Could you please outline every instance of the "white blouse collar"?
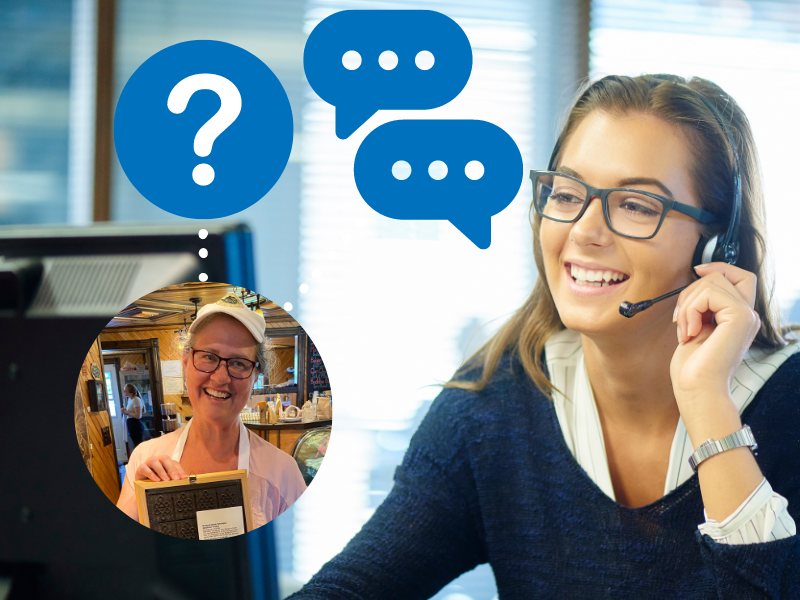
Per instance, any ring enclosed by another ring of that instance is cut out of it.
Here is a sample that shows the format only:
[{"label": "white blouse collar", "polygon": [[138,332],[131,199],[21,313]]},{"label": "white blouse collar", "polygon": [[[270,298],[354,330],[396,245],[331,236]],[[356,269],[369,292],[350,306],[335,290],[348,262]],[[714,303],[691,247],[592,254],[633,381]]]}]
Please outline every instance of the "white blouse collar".
[{"label": "white blouse collar", "polygon": [[[585,368],[580,333],[565,329],[552,335],[545,343],[545,358],[550,380],[563,394],[556,392],[554,396],[554,406],[565,441],[576,460],[589,476],[610,498],[615,499],[608,464],[603,435],[592,389]],[[800,350],[800,343],[795,342],[773,353],[754,348],[750,349],[735,374],[730,393],[740,415],[767,380],[785,360]],[[679,420],[670,451],[669,465],[664,487],[664,496],[694,475],[686,459],[694,450],[682,420]]]}]

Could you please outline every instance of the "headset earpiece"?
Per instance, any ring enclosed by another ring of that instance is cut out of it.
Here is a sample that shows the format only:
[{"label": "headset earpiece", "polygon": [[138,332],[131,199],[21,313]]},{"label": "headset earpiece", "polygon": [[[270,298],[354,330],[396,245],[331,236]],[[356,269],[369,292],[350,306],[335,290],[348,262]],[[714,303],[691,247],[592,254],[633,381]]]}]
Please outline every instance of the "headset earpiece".
[{"label": "headset earpiece", "polygon": [[730,244],[721,244],[719,234],[706,241],[703,237],[700,239],[694,253],[692,267],[713,262],[724,262],[728,264],[735,265],[738,257],[738,243]]},{"label": "headset earpiece", "polygon": [[719,240],[719,236],[717,235],[708,240],[702,252],[700,264],[706,264],[715,261],[715,256],[717,253],[717,248]]},{"label": "headset earpiece", "polygon": [[694,267],[702,264],[706,264],[714,261],[714,254],[719,241],[719,237],[718,235],[708,239],[701,237],[697,245],[693,256],[692,265]]}]

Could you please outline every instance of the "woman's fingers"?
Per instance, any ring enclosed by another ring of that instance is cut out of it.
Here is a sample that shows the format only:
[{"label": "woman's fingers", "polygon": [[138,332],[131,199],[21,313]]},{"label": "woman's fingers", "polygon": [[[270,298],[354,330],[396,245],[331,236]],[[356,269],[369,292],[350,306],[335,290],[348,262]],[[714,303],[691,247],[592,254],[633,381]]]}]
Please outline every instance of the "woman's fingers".
[{"label": "woman's fingers", "polygon": [[751,309],[754,305],[757,286],[757,276],[753,273],[732,265],[720,262],[716,262],[699,265],[694,269],[702,280],[714,273],[719,274],[734,287]]},{"label": "woman's fingers", "polygon": [[[712,263],[696,267],[701,279],[696,281],[680,294],[678,298],[675,317],[678,327],[678,338],[685,341],[697,335],[704,324],[711,323],[717,310],[741,305],[741,309],[746,308],[751,309],[754,305],[757,279],[754,274],[725,263]],[[698,314],[688,312],[688,308],[706,289],[716,289],[725,294],[730,299],[717,309],[709,308],[706,313]]]},{"label": "woman's fingers", "polygon": [[170,457],[169,462],[169,467],[168,471],[172,479],[182,479],[187,477],[187,476],[179,462],[173,461]]},{"label": "woman's fingers", "polygon": [[713,314],[716,320],[717,325],[733,326],[733,330],[741,331],[743,336],[749,336],[751,342],[760,325],[760,320],[758,315],[753,309],[746,305],[738,294],[734,296],[727,290],[715,285],[706,285],[699,289],[688,297],[679,312],[684,323],[682,341],[686,342],[700,332],[704,325],[710,322],[709,315]]},{"label": "woman's fingers", "polygon": [[142,463],[137,470],[135,476],[135,480],[149,479],[153,481],[160,481],[162,480],[146,463]]},{"label": "woman's fingers", "polygon": [[181,465],[170,457],[166,455],[148,458],[137,470],[136,479],[150,479],[153,481],[165,481],[186,478],[186,475]]}]

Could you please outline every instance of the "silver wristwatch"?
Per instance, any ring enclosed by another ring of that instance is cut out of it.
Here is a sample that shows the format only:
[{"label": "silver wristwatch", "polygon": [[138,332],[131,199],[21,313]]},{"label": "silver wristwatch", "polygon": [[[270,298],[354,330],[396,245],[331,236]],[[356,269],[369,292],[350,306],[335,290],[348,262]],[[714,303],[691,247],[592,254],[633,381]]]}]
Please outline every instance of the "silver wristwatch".
[{"label": "silver wristwatch", "polygon": [[735,432],[725,437],[715,441],[710,438],[696,449],[689,458],[688,461],[694,472],[697,472],[698,465],[713,455],[735,448],[740,447],[749,446],[751,451],[755,451],[758,447],[751,430],[748,425],[744,425],[742,429]]}]

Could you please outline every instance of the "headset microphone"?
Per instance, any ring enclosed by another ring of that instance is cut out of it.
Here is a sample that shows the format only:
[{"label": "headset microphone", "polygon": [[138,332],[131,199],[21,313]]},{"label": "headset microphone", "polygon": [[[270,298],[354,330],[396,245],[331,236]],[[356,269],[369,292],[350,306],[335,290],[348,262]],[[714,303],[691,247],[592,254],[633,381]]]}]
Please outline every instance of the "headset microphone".
[{"label": "headset microphone", "polygon": [[653,305],[653,304],[675,295],[686,289],[688,285],[679,288],[657,298],[636,303],[622,302],[619,309],[621,314],[626,317],[630,318]]},{"label": "headset microphone", "polygon": [[[739,245],[737,239],[741,205],[741,178],[737,148],[732,132],[713,103],[702,94],[686,85],[673,81],[671,83],[690,90],[702,100],[714,114],[727,137],[734,159],[734,194],[732,211],[728,229],[722,237],[714,236],[706,243],[701,239],[695,252],[693,263],[695,265],[718,261],[734,265],[738,257]],[[626,301],[621,303],[619,309],[621,315],[630,318],[658,302],[675,295],[686,289],[687,285],[656,298],[635,303],[631,303]]]}]

